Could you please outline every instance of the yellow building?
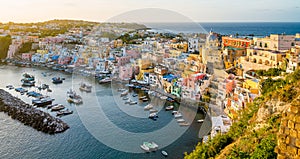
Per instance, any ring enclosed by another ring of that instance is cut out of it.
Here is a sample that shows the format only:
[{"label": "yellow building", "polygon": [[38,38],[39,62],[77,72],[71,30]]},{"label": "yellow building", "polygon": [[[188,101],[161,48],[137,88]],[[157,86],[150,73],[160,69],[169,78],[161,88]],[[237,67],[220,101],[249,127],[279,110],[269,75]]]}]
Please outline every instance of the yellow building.
[{"label": "yellow building", "polygon": [[40,54],[47,54],[48,52],[48,50],[37,50],[36,52]]},{"label": "yellow building", "polygon": [[247,79],[243,84],[243,88],[245,88],[249,90],[250,90],[251,93],[255,94],[259,94],[259,80],[255,79]]}]

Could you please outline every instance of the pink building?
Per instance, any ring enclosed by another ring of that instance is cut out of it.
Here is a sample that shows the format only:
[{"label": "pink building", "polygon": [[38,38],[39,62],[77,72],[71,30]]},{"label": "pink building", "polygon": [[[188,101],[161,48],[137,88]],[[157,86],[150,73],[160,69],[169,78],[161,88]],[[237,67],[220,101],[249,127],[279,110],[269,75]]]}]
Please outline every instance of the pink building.
[{"label": "pink building", "polygon": [[22,60],[31,61],[32,54],[30,53],[22,53]]},{"label": "pink building", "polygon": [[128,56],[129,56],[134,59],[140,58],[141,56],[139,52],[135,50],[126,50],[127,57]]},{"label": "pink building", "polygon": [[133,73],[133,67],[129,66],[131,67],[121,66],[119,68],[119,78],[122,80],[131,78]]},{"label": "pink building", "polygon": [[124,57],[116,57],[117,63],[118,61],[118,66],[123,66],[129,63],[130,63],[131,56],[130,58],[130,56],[126,56]]},{"label": "pink building", "polygon": [[72,59],[71,57],[67,56],[62,56],[64,57],[60,57],[58,60],[58,64],[65,65],[70,63]]}]

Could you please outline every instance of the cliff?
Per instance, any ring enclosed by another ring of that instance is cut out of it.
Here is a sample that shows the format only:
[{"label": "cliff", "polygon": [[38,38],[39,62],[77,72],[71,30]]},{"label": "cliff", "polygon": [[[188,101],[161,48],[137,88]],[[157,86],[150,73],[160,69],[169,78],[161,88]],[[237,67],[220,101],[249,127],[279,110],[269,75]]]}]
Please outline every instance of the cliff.
[{"label": "cliff", "polygon": [[275,79],[270,78],[263,81],[261,87],[263,95],[255,100],[253,103],[247,105],[247,107],[239,113],[239,118],[235,120],[228,133],[224,135],[218,135],[205,144],[199,143],[198,145],[192,153],[186,155],[185,158],[217,158],[221,159],[226,158],[265,158],[300,158],[300,70],[296,70],[295,72],[284,77],[283,78]]}]

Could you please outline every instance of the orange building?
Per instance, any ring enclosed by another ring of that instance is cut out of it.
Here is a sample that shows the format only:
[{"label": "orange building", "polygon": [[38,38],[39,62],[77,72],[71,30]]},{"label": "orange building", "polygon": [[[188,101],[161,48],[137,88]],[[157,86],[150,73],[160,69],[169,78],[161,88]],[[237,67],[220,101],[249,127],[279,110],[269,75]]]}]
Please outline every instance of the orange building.
[{"label": "orange building", "polygon": [[251,44],[251,40],[247,39],[236,38],[228,37],[222,37],[222,43],[223,47],[227,47],[242,48],[248,48]]}]

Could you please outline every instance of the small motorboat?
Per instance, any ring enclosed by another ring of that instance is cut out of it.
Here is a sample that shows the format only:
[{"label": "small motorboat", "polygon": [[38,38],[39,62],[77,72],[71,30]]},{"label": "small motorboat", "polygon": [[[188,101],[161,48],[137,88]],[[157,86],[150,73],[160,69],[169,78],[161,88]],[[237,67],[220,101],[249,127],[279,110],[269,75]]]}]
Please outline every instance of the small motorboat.
[{"label": "small motorboat", "polygon": [[27,73],[25,73],[23,74],[24,80],[33,81],[35,80],[35,77],[34,76]]},{"label": "small motorboat", "polygon": [[35,85],[35,81],[28,80],[26,79],[22,79],[21,82],[22,82],[22,86],[26,87],[30,87]]},{"label": "small motorboat", "polygon": [[186,121],[183,119],[177,119],[178,124],[179,123],[182,123]]},{"label": "small motorboat", "polygon": [[150,99],[147,98],[142,99],[143,102],[146,102]]},{"label": "small motorboat", "polygon": [[152,142],[143,142],[143,144],[139,146],[146,152],[149,152],[158,150],[158,145],[156,143]]},{"label": "small motorboat", "polygon": [[163,156],[167,157],[168,155],[168,153],[166,151],[162,150],[161,152]]},{"label": "small motorboat", "polygon": [[152,113],[158,112],[158,110],[156,109],[150,109],[149,112]]},{"label": "small motorboat", "polygon": [[52,104],[52,102],[55,100],[49,97],[40,97],[37,99],[32,100],[32,104],[38,107],[42,107],[47,105]]},{"label": "small motorboat", "polygon": [[137,104],[137,101],[132,101],[128,104],[133,105]]},{"label": "small motorboat", "polygon": [[51,111],[57,111],[61,110],[65,108],[66,107],[61,104],[59,104],[51,108]]},{"label": "small motorboat", "polygon": [[128,93],[128,91],[126,89],[125,91],[121,93],[121,97],[123,97],[127,95]]},{"label": "small motorboat", "polygon": [[143,96],[138,98],[141,100],[142,100],[146,98],[147,98],[147,96]]},{"label": "small motorboat", "polygon": [[141,149],[142,149],[146,152],[150,152],[150,150],[147,146],[143,144],[144,145],[140,145]]},{"label": "small motorboat", "polygon": [[56,115],[59,116],[63,116],[68,115],[73,113],[73,111],[71,111],[67,109],[68,110],[62,110],[58,111]]},{"label": "small motorboat", "polygon": [[126,97],[121,98],[124,100],[128,100],[129,99],[126,95]]},{"label": "small motorboat", "polygon": [[52,83],[55,84],[59,84],[63,83],[63,78],[57,77],[53,77],[52,79]]},{"label": "small motorboat", "polygon": [[172,105],[168,106],[164,109],[167,111],[175,109],[174,108],[174,106]]},{"label": "small motorboat", "polygon": [[92,85],[88,84],[82,82],[80,85],[79,89],[80,91],[84,91],[88,93],[92,92],[91,88],[92,90]]},{"label": "small motorboat", "polygon": [[197,120],[198,123],[202,123],[204,120],[205,119],[201,119]]},{"label": "small motorboat", "polygon": [[174,117],[177,118],[181,118],[182,116],[182,114],[178,112],[179,113],[174,114]]},{"label": "small motorboat", "polygon": [[132,97],[137,97],[139,95],[137,94],[132,94]]},{"label": "small motorboat", "polygon": [[149,104],[143,108],[145,109],[143,110],[149,110],[153,108],[153,105]]},{"label": "small motorboat", "polygon": [[178,111],[172,111],[172,115],[174,115],[178,113]]},{"label": "small motorboat", "polygon": [[129,99],[125,101],[125,104],[130,104],[131,100]]},{"label": "small motorboat", "polygon": [[113,80],[112,79],[107,77],[107,78],[100,80],[99,79],[99,84],[102,84],[109,83]]},{"label": "small motorboat", "polygon": [[51,104],[53,105],[49,105],[48,104],[47,109],[51,109],[53,107],[59,105],[57,104]]},{"label": "small motorboat", "polygon": [[158,117],[157,113],[150,113],[149,116],[149,118],[154,119]]},{"label": "small motorboat", "polygon": [[9,90],[14,89],[13,85],[8,85],[5,87],[9,89]]}]

